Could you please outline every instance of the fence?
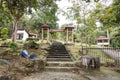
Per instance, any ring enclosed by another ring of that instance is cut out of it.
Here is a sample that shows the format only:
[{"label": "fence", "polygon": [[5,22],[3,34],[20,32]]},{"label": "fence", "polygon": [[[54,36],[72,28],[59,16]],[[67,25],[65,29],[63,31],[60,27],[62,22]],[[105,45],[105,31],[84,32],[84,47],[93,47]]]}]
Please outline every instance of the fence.
[{"label": "fence", "polygon": [[97,56],[101,59],[100,60],[101,64],[108,64],[116,66],[119,66],[120,68],[120,48],[82,48],[81,51],[83,55],[88,54],[86,55]]}]

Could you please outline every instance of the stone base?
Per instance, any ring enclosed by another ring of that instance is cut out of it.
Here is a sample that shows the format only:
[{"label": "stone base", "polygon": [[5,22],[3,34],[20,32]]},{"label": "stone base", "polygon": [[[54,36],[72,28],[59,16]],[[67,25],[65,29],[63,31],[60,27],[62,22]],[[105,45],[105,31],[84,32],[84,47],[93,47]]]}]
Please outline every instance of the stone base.
[{"label": "stone base", "polygon": [[82,56],[82,64],[84,69],[100,69],[100,61],[99,57],[95,56],[84,55],[86,56]]}]

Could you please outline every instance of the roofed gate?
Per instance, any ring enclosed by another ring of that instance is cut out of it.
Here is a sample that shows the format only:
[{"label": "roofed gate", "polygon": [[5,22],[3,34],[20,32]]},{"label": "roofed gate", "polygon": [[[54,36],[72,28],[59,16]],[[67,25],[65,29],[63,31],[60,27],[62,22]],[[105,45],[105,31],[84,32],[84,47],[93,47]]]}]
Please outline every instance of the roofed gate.
[{"label": "roofed gate", "polygon": [[42,39],[41,42],[42,44],[45,38],[44,34],[45,34],[46,31],[47,33],[47,43],[49,43],[50,39],[49,38],[50,32],[65,32],[66,34],[66,44],[68,44],[69,40],[70,42],[69,37],[69,33],[73,34],[71,35],[72,39],[71,42],[74,43],[73,38],[74,40],[73,31],[74,27],[72,26],[68,26],[64,28],[66,29],[61,30],[57,29],[59,30],[55,29],[50,29],[50,26],[45,24],[41,26],[41,31],[42,29],[41,33],[42,31],[41,38]]}]

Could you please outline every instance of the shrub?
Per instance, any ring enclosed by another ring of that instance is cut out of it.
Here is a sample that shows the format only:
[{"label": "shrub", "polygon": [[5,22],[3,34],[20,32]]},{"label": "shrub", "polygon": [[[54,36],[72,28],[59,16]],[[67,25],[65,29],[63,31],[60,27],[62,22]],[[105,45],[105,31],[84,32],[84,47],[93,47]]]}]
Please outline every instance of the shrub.
[{"label": "shrub", "polygon": [[9,44],[10,48],[14,51],[17,51],[18,49],[18,45],[16,43],[12,42]]},{"label": "shrub", "polygon": [[4,41],[2,41],[1,46],[4,47],[9,47],[10,42],[6,40]]},{"label": "shrub", "polygon": [[6,28],[2,28],[1,30],[1,34],[2,40],[6,40],[8,37],[8,29]]},{"label": "shrub", "polygon": [[27,38],[26,42],[27,41],[39,41],[39,38]]},{"label": "shrub", "polygon": [[39,48],[39,44],[34,41],[28,41],[28,42],[24,44],[24,48],[27,49],[38,49]]}]

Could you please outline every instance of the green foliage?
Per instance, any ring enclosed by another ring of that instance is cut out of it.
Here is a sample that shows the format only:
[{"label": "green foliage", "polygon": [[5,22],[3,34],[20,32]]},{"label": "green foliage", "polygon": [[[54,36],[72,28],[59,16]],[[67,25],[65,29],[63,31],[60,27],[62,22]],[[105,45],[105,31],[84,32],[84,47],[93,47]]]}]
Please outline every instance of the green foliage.
[{"label": "green foliage", "polygon": [[17,44],[13,42],[12,41],[9,45],[9,46],[13,51],[17,51],[19,48]]},{"label": "green foliage", "polygon": [[7,12],[0,8],[0,27],[3,27],[4,26],[9,28],[10,27],[12,22],[12,18],[10,14]]},{"label": "green foliage", "polygon": [[32,12],[32,8],[36,8],[38,5],[38,0],[24,0],[26,1],[22,0],[2,0],[1,3],[3,4],[2,8],[3,6],[4,10],[8,11],[11,15],[13,18],[18,20],[19,19],[23,16],[24,13],[29,12],[31,13]]},{"label": "green foliage", "polygon": [[119,31],[120,33],[120,28],[116,28],[114,31],[114,32],[111,37],[111,47],[119,48],[120,46],[120,35]]},{"label": "green foliage", "polygon": [[31,28],[29,27],[30,25],[29,26],[30,22],[29,24],[30,20],[28,19],[31,19],[27,16],[29,15],[23,15],[21,19],[20,17],[19,24],[19,28],[24,29],[24,28],[29,29]]},{"label": "green foliage", "polygon": [[8,29],[6,28],[2,28],[1,30],[1,34],[2,40],[6,40],[8,37]]},{"label": "green foliage", "polygon": [[120,22],[120,0],[113,0],[113,3],[107,7],[105,9],[103,5],[98,5],[96,9],[96,10],[91,14],[97,18],[95,19],[99,19],[102,24],[104,25],[104,29],[108,29],[110,32],[111,46],[112,47],[120,47],[120,43],[119,45],[120,41],[120,36],[119,32],[120,32],[119,28]]},{"label": "green foliage", "polygon": [[16,40],[16,35],[18,24],[19,21],[22,16],[26,13],[31,13],[32,11],[32,9],[36,9],[38,6],[38,0],[1,0],[0,4],[1,2],[1,9],[5,12],[9,14],[10,14],[11,18],[12,16],[13,24],[13,30],[12,41],[15,42]]},{"label": "green foliage", "polygon": [[1,46],[5,47],[9,47],[10,42],[6,40],[2,42],[1,45]]},{"label": "green foliage", "polygon": [[24,48],[27,49],[38,49],[39,48],[39,44],[34,41],[31,40],[29,41],[28,42],[24,44]]},{"label": "green foliage", "polygon": [[111,47],[118,48],[120,48],[120,36],[112,38],[111,39]]},{"label": "green foliage", "polygon": [[104,25],[105,26],[111,27],[112,25],[115,26],[120,24],[119,20],[120,22],[120,0],[113,0],[113,3],[107,7],[103,6],[105,5],[99,4],[95,7],[97,8],[92,12],[92,15],[96,17],[97,20],[101,20],[99,21],[102,22]]},{"label": "green foliage", "polygon": [[31,25],[30,23],[31,27],[32,26],[31,28],[37,30],[38,31],[39,30],[41,25],[43,24],[47,24],[51,26],[51,28],[57,28],[58,27],[56,22],[58,19],[56,15],[57,10],[58,8],[56,3],[54,2],[56,1],[50,0],[42,0],[44,1],[40,1],[40,5],[41,3],[39,10],[38,10],[32,14],[32,16],[30,20]]},{"label": "green foliage", "polygon": [[39,41],[39,38],[27,38],[26,42],[27,41]]}]

